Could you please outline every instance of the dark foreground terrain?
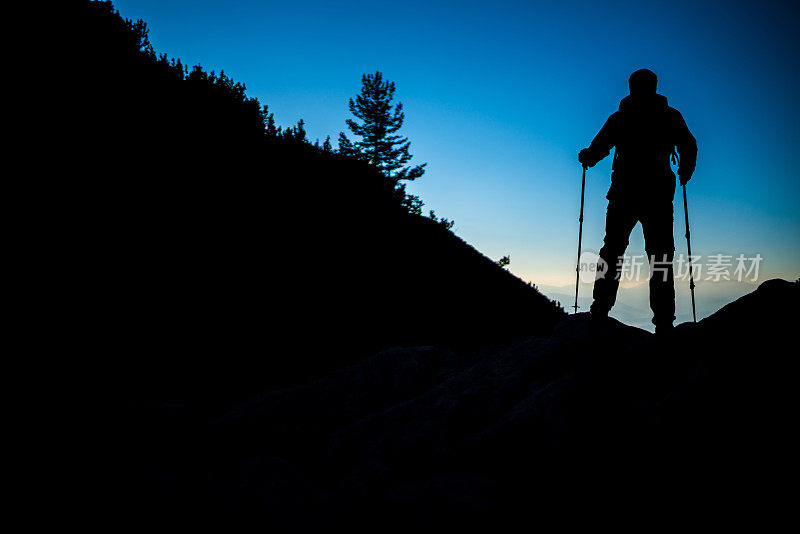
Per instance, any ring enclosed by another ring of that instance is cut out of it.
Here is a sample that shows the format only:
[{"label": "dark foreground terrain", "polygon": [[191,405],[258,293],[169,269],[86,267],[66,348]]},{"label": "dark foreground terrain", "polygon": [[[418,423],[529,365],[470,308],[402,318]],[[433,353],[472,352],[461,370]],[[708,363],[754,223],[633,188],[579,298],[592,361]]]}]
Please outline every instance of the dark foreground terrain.
[{"label": "dark foreground terrain", "polygon": [[130,470],[125,475],[135,516],[150,525],[202,526],[227,530],[258,530],[272,526],[303,530],[353,525],[406,530],[423,527],[493,525],[516,518],[560,517],[560,521],[589,520],[598,513],[621,520],[642,513],[653,526],[682,514],[773,521],[792,499],[782,481],[794,473],[796,388],[788,370],[794,358],[800,284],[773,279],[700,323],[679,325],[673,334],[659,337],[614,321],[600,327],[582,313],[562,320],[550,337],[529,337],[508,345],[458,352],[428,346],[388,349],[306,385],[264,392],[225,410],[171,403],[135,401],[126,407],[123,439]]},{"label": "dark foreground terrain", "polygon": [[24,225],[43,258],[30,266],[44,299],[29,300],[55,321],[39,331],[58,343],[64,362],[85,361],[86,375],[124,400],[99,427],[116,438],[109,474],[120,483],[111,491],[123,510],[105,530],[148,532],[333,530],[409,531],[522,525],[527,529],[606,516],[618,522],[640,515],[639,531],[678,517],[707,518],[756,519],[761,531],[793,502],[796,388],[793,367],[799,284],[775,279],[696,325],[683,325],[664,338],[616,322],[594,325],[583,315],[567,317],[561,307],[450,232],[449,226],[420,214],[403,191],[368,164],[310,143],[301,125],[277,129],[270,112],[227,76],[187,67],[152,50],[144,22],[124,21],[108,2],[86,2],[69,7],[80,19],[75,46],[64,47],[70,70],[57,80],[71,128],[47,154],[41,180],[33,180]]}]

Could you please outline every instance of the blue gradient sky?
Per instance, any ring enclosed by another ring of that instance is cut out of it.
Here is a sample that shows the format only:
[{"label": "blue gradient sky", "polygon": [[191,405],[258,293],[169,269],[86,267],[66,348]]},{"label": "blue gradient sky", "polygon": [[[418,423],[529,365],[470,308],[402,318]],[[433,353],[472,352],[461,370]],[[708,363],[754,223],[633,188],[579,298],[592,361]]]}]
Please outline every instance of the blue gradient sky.
[{"label": "blue gradient sky", "polygon": [[[230,75],[273,111],[279,125],[291,125],[303,118],[311,138],[335,137],[346,128],[348,98],[358,92],[362,73],[380,70],[397,85],[397,97],[406,107],[406,131],[416,162],[428,162],[427,174],[408,187],[439,215],[456,220],[455,232],[494,260],[510,253],[512,272],[538,284],[565,285],[573,282],[580,188],[577,150],[587,145],[626,92],[630,72],[646,66],[659,75],[659,90],[684,116],[700,145],[697,170],[689,188],[694,253],[763,255],[760,278],[800,276],[800,117],[797,93],[800,9],[791,2],[545,2],[322,2],[310,0],[302,2],[116,0],[115,4],[124,17],[145,19],[156,51]],[[583,249],[597,251],[602,240],[610,164],[610,157],[588,172]],[[684,251],[682,206],[676,201],[675,234],[679,252]],[[640,226],[632,235],[630,253],[644,251]]]}]

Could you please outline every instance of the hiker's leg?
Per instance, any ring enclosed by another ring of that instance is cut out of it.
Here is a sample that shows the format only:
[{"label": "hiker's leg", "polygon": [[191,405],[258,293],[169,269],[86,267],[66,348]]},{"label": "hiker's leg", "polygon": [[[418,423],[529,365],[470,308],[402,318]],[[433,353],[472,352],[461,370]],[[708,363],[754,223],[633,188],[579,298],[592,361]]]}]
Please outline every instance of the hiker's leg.
[{"label": "hiker's leg", "polygon": [[673,234],[673,207],[671,202],[657,205],[648,210],[641,218],[645,241],[645,247],[650,265],[650,305],[653,312],[652,322],[656,325],[671,326],[675,318],[675,294],[673,276],[674,241]]},{"label": "hiker's leg", "polygon": [[591,307],[592,313],[601,316],[606,315],[614,304],[619,284],[622,266],[622,259],[628,244],[629,236],[637,221],[628,206],[619,202],[611,201],[608,206],[606,220],[606,232],[603,246],[598,254],[605,263],[606,268],[604,272],[598,271],[593,290],[593,297],[594,301]]}]

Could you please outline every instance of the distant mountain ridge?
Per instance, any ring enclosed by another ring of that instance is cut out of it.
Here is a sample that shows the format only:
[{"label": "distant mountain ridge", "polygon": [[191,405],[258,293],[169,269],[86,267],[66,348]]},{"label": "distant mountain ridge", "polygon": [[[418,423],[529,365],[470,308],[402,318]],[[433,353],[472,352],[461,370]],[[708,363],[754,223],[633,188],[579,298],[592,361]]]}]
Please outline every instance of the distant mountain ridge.
[{"label": "distant mountain ridge", "polygon": [[[653,332],[654,326],[651,321],[652,312],[649,306],[649,287],[646,281],[631,287],[620,286],[615,305],[612,309],[610,315],[623,323]],[[725,305],[753,291],[759,285],[750,282],[726,281],[715,282],[711,281],[697,280],[696,297],[697,320],[710,316]],[[690,292],[687,281],[675,281],[677,323],[692,321]],[[560,302],[563,307],[571,306],[574,301],[574,286],[554,286],[538,284],[537,289],[551,299]],[[592,284],[581,284],[579,296],[579,311],[588,311],[592,301]]]}]

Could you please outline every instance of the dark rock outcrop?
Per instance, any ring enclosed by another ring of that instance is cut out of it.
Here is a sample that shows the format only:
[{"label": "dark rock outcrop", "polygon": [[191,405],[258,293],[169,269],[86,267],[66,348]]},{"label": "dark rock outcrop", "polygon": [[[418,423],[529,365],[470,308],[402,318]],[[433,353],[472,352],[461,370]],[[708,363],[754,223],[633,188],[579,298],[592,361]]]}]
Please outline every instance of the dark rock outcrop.
[{"label": "dark rock outcrop", "polygon": [[[584,313],[564,319],[549,338],[530,338],[465,354],[428,347],[387,350],[308,385],[266,392],[217,417],[185,424],[160,441],[137,450],[139,489],[173,512],[229,526],[278,525],[300,527],[392,521],[391,526],[496,524],[519,513],[549,515],[561,506],[612,508],[620,504],[644,509],[676,506],[675,495],[687,500],[710,495],[735,503],[781,502],[785,495],[768,480],[784,471],[793,453],[793,410],[796,394],[789,377],[800,285],[774,279],[700,323],[679,325],[672,333],[660,337],[613,321],[598,326]],[[151,411],[148,421],[187,419],[179,410],[165,406],[160,416]]]}]

